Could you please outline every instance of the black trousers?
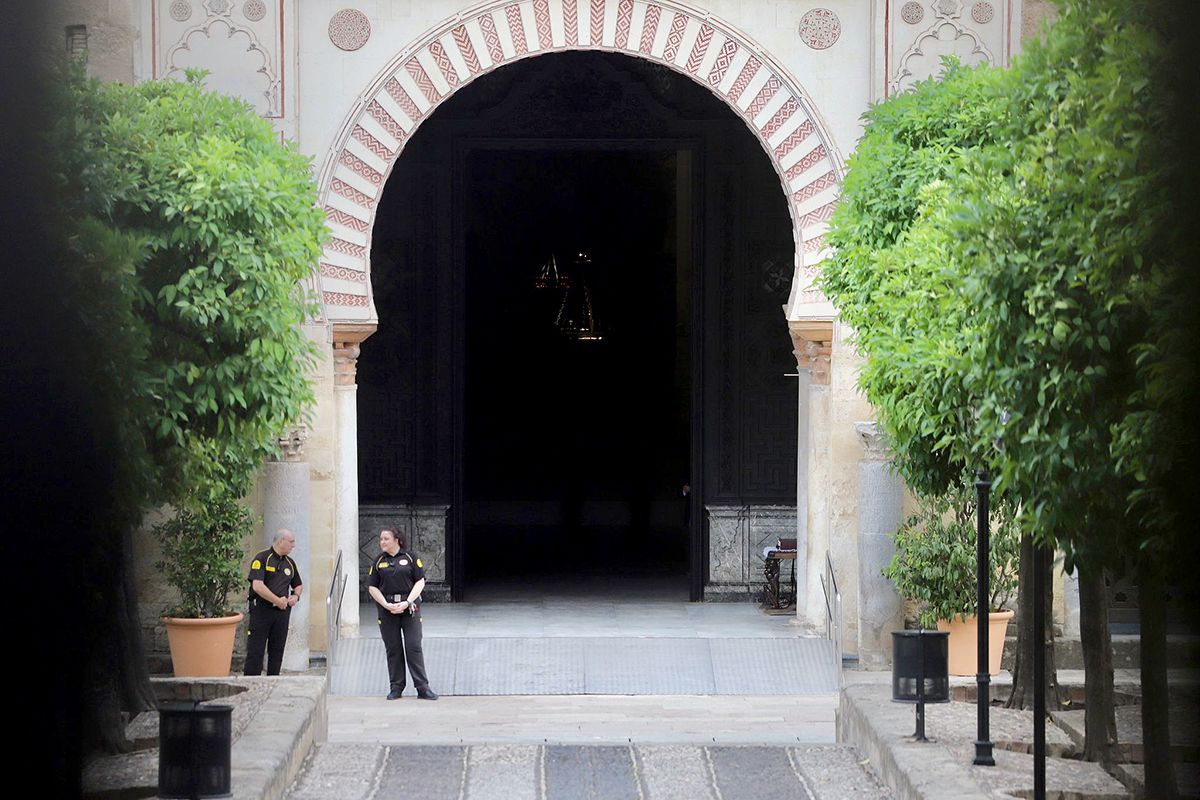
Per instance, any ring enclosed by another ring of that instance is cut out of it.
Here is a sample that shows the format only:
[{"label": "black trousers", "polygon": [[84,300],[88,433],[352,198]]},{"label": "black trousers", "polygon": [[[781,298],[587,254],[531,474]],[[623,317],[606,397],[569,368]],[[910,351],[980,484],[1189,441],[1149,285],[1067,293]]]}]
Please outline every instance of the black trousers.
[{"label": "black trousers", "polygon": [[429,685],[424,665],[422,643],[422,625],[420,612],[413,614],[408,613],[392,614],[380,607],[378,615],[381,635],[385,645],[391,690],[403,689],[406,685],[405,662],[412,676],[414,685],[418,691],[426,689]]},{"label": "black trousers", "polygon": [[267,652],[267,676],[279,675],[282,663],[289,625],[291,607],[281,610],[264,601],[252,601],[247,630],[248,639],[244,675],[261,675],[264,647]]}]

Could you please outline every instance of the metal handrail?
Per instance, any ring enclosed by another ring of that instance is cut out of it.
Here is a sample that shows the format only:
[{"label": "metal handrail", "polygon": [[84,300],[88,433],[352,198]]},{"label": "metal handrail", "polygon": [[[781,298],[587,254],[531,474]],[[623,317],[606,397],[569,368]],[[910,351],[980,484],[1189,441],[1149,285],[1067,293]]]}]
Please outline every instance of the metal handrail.
[{"label": "metal handrail", "polygon": [[326,665],[327,673],[331,678],[336,660],[337,644],[339,640],[340,620],[340,614],[343,601],[346,579],[343,568],[343,554],[340,549],[337,555],[326,603]]},{"label": "metal handrail", "polygon": [[836,662],[840,674],[843,659],[841,621],[842,616],[841,603],[841,595],[837,585],[831,554],[827,549],[825,556],[825,565],[824,572],[820,579],[825,602],[826,614],[826,637],[834,643]]}]

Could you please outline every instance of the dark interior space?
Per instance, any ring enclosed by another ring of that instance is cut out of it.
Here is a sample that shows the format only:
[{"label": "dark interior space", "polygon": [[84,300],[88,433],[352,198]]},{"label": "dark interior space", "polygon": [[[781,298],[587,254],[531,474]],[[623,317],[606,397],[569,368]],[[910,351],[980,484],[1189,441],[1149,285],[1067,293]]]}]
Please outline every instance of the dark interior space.
[{"label": "dark interior space", "polygon": [[[796,410],[791,347],[780,310],[787,297],[793,257],[790,219],[778,178],[747,124],[705,88],[655,63],[614,54],[579,52],[532,58],[483,76],[444,101],[408,141],[384,188],[372,237],[372,292],[380,323],[358,360],[359,503],[376,517],[445,509],[447,581],[456,600],[500,582],[561,589],[630,577],[699,599],[708,564],[704,504],[795,503]],[[572,281],[565,306],[563,285],[537,287],[542,269],[552,257],[561,277]]]},{"label": "dark interior space", "polygon": [[[690,313],[685,272],[677,269],[676,153],[662,150],[480,150],[468,155],[465,184],[467,289],[464,472],[467,581],[500,574],[518,576],[553,574],[556,569],[603,575],[618,568],[636,574],[683,574],[687,564],[682,485],[688,482],[688,343],[678,322]],[[589,302],[592,321],[583,337],[564,331],[572,320],[586,317]]]}]

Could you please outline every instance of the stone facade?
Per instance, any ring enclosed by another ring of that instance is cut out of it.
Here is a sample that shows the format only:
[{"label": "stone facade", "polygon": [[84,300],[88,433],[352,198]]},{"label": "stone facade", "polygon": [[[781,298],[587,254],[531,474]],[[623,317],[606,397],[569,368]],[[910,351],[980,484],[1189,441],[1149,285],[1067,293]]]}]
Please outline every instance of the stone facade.
[{"label": "stone facade", "polygon": [[[325,303],[320,317],[305,328],[324,354],[315,374],[318,403],[305,446],[309,480],[309,644],[315,651],[324,648],[325,598],[339,549],[352,575],[362,573],[361,538],[384,520],[409,528],[436,584],[445,585],[445,509],[358,507],[353,359],[370,357],[370,335],[380,321],[372,301],[370,250],[376,203],[393,165],[416,128],[449,96],[481,75],[521,59],[573,48],[621,52],[663,65],[710,89],[758,136],[788,199],[795,244],[790,296],[779,322],[791,328],[801,379],[797,501],[794,507],[710,507],[710,597],[749,593],[765,541],[792,534],[801,541],[798,616],[816,625],[824,620],[820,578],[828,551],[843,592],[845,651],[854,654],[859,646],[859,490],[863,446],[854,424],[873,415],[856,388],[858,361],[833,308],[812,286],[847,157],[861,133],[861,114],[871,104],[937,71],[939,54],[955,52],[973,61],[1005,64],[1049,13],[1046,0],[706,0],[371,0],[113,0],[103,3],[60,0],[53,10],[48,40],[65,42],[68,26],[84,26],[90,71],[103,79],[129,81],[175,75],[192,66],[211,70],[207,85],[242,97],[313,159],[332,236],[313,277]],[[151,574],[141,582],[148,604],[162,595]],[[344,606],[343,623],[357,623],[357,605]],[[148,555],[140,541],[139,564]]]}]

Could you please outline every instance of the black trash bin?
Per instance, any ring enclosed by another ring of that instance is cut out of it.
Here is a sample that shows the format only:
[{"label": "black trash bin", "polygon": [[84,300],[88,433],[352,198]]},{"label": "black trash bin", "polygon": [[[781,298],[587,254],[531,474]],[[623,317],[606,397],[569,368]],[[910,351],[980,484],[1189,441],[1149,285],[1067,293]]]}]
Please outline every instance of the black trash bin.
[{"label": "black trash bin", "polygon": [[916,730],[913,737],[919,741],[926,741],[924,726],[924,703],[949,703],[948,654],[948,632],[921,630],[893,631],[893,672],[892,679],[893,701],[916,703]]},{"label": "black trash bin", "polygon": [[196,798],[218,798],[231,796],[231,775],[232,707],[227,705],[203,705],[191,702],[160,704],[160,751],[158,789],[159,797],[189,800]]}]

